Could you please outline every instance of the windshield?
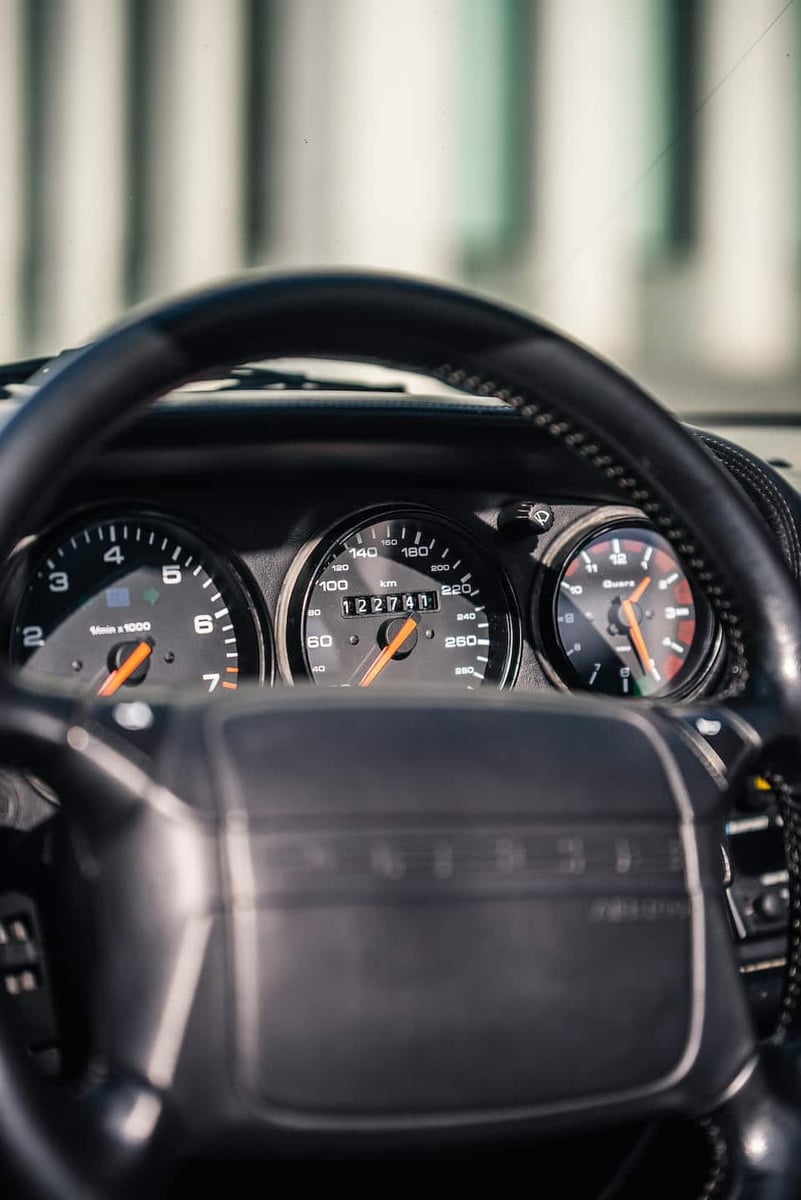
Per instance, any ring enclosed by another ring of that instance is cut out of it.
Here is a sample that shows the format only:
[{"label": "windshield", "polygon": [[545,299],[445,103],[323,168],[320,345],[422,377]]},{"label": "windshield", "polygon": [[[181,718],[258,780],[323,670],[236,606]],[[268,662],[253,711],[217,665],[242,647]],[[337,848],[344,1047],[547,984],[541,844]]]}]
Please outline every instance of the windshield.
[{"label": "windshield", "polygon": [[677,411],[693,414],[800,414],[799,202],[801,5],[783,0],[178,0],[5,0],[0,5],[0,362],[82,344],[134,303],[255,267],[362,266],[393,269],[469,286],[523,307],[616,361]]}]

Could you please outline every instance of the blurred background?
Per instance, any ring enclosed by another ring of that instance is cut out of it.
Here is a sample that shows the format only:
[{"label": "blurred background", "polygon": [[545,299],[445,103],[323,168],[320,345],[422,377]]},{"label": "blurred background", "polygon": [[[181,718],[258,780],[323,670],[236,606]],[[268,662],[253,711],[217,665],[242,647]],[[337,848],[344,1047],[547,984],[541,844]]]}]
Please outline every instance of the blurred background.
[{"label": "blurred background", "polygon": [[0,0],[0,361],[80,344],[132,304],[250,267],[379,266],[466,284],[523,306],[617,361],[678,410],[801,411],[801,204],[801,5],[788,0]]}]

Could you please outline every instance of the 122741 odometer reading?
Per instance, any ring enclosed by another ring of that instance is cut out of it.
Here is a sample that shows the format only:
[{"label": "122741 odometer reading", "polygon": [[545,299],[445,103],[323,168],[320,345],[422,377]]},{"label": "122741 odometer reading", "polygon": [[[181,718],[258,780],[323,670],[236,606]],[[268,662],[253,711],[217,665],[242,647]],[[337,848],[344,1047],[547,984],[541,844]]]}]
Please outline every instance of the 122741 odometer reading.
[{"label": "122741 odometer reading", "polygon": [[289,579],[281,602],[287,625],[287,666],[294,679],[306,675],[322,686],[396,686],[410,683],[453,684],[473,690],[484,683],[503,684],[509,680],[516,644],[512,605],[500,570],[492,563],[486,550],[468,533],[445,519],[419,510],[392,509],[346,525],[305,550]]}]

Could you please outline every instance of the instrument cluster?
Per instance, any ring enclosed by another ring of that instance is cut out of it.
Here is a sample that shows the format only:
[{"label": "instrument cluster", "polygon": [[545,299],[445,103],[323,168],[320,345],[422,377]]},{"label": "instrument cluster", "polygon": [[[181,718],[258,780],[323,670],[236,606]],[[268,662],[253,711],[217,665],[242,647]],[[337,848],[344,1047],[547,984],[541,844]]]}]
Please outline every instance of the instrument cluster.
[{"label": "instrument cluster", "polygon": [[[377,504],[343,516],[305,541],[284,576],[275,602],[265,595],[244,554],[182,519],[160,511],[127,507],[77,512],[21,545],[6,568],[4,594],[9,658],[29,679],[59,679],[89,696],[135,698],[163,688],[196,689],[225,699],[246,683],[389,688],[415,684],[471,690],[532,685],[520,677],[521,657],[537,660],[545,686],[605,693],[629,700],[639,697],[684,697],[702,691],[722,659],[722,637],[713,613],[667,541],[637,510],[605,506],[569,512],[555,525],[550,505],[513,501],[491,514],[471,514],[469,521],[418,503]],[[514,543],[517,568],[510,576],[503,551]]]}]

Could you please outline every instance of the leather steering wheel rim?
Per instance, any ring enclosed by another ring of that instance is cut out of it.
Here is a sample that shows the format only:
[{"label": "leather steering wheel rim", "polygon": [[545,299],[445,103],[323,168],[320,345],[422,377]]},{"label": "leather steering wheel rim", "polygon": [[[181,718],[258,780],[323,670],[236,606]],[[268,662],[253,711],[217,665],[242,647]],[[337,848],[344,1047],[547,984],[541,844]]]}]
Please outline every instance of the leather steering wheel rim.
[{"label": "leather steering wheel rim", "polygon": [[[252,277],[141,311],[81,352],[45,370],[37,390],[0,432],[0,552],[8,555],[25,529],[26,515],[43,494],[61,485],[81,454],[162,393],[224,364],[271,357],[346,358],[429,374],[467,392],[497,397],[518,409],[523,418],[587,459],[662,531],[719,614],[728,642],[735,684],[729,705],[739,721],[758,733],[763,749],[782,770],[793,761],[801,725],[801,599],[786,566],[748,503],[704,447],[628,379],[586,351],[528,317],[456,291],[403,278],[374,274],[328,274]],[[46,1191],[64,1168],[57,1155],[41,1154],[38,1166],[29,1148],[52,1149],[49,1129],[34,1129],[34,1109],[27,1106],[28,1085],[16,1068],[6,1034],[0,1029],[0,1077],[8,1069],[9,1096],[19,1098],[21,1113],[0,1118],[0,1137],[34,1186]],[[3,672],[3,751],[23,759],[33,742],[60,743],[73,719],[12,682]],[[64,1188],[62,1195],[91,1194]]]}]

